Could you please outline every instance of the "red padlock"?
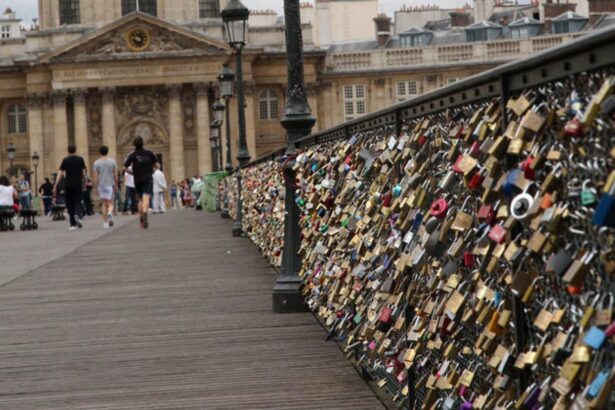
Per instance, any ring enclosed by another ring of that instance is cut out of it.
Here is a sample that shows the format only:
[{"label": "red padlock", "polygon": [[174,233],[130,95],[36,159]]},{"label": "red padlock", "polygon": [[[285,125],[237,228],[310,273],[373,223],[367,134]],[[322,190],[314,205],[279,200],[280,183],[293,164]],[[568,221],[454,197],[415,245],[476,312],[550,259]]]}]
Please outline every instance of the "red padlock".
[{"label": "red padlock", "polygon": [[494,206],[490,204],[488,205],[483,205],[479,208],[477,216],[478,219],[492,226],[495,222],[495,215],[496,217]]},{"label": "red padlock", "polygon": [[392,308],[388,307],[384,307],[381,312],[379,316],[379,321],[386,324],[390,324],[392,319]]},{"label": "red padlock", "polygon": [[522,162],[520,166],[524,173],[524,177],[529,180],[535,180],[535,171],[532,167],[532,164],[535,158],[534,156],[530,156]]},{"label": "red padlock", "polygon": [[484,177],[480,171],[479,171],[472,175],[472,176],[468,182],[467,185],[470,190],[475,190],[480,187],[484,179]]},{"label": "red padlock", "polygon": [[391,204],[392,195],[389,191],[387,194],[383,195],[382,200],[382,207],[388,208]]},{"label": "red padlock", "polygon": [[463,253],[463,262],[465,267],[470,268],[474,265],[474,256],[471,252],[467,251]]},{"label": "red padlock", "polygon": [[421,146],[425,144],[427,141],[426,137],[423,135],[421,135],[418,140],[418,144]]},{"label": "red padlock", "polygon": [[495,242],[499,244],[501,244],[505,242],[507,238],[508,231],[505,228],[498,224],[499,225],[494,225],[489,232],[488,237]]},{"label": "red padlock", "polygon": [[463,174],[463,170],[459,167],[459,165],[463,159],[464,158],[464,154],[459,154],[452,168],[454,172],[459,174]]},{"label": "red padlock", "polygon": [[615,335],[615,322],[613,322],[607,327],[605,331],[605,335],[608,337],[613,337],[611,336]]},{"label": "red padlock", "polygon": [[564,128],[564,133],[566,136],[575,137],[581,137],[584,135],[584,131],[583,126],[580,120],[576,117],[572,118],[574,119],[569,120],[566,124]]},{"label": "red padlock", "polygon": [[430,214],[435,217],[440,219],[445,217],[447,213],[448,209],[448,202],[443,198],[439,198],[432,203],[430,209]]},{"label": "red padlock", "polygon": [[481,153],[480,148],[481,144],[477,141],[474,141],[471,146],[470,148],[470,152],[469,152],[472,157],[477,158],[479,157]]},{"label": "red padlock", "polygon": [[344,312],[342,311],[338,311],[336,312],[336,316],[339,320],[340,319],[344,316]]}]

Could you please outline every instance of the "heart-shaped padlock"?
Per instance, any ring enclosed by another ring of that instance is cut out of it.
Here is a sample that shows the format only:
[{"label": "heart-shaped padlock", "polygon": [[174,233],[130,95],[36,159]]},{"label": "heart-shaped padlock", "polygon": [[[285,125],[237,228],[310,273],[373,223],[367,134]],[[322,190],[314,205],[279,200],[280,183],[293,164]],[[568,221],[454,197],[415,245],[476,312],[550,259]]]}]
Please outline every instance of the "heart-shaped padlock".
[{"label": "heart-shaped padlock", "polygon": [[530,188],[535,184],[531,183],[526,186],[526,187],[521,194],[518,195],[511,200],[510,211],[511,215],[514,219],[521,220],[525,219],[528,216],[534,202],[538,197],[539,192],[535,192],[534,196],[530,195],[528,192]]}]

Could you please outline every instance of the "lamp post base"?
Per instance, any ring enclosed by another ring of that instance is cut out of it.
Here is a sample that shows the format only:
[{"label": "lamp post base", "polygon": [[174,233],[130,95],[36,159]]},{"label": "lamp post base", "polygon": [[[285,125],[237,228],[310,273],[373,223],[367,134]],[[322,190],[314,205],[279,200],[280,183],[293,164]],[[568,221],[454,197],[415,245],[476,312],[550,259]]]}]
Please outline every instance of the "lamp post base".
[{"label": "lamp post base", "polygon": [[232,229],[232,235],[235,237],[239,237],[243,235],[243,231],[242,224],[240,223],[235,222]]},{"label": "lamp post base", "polygon": [[309,311],[301,292],[301,283],[293,280],[285,282],[283,277],[278,279],[272,293],[273,307],[273,311],[276,313],[300,313]]}]

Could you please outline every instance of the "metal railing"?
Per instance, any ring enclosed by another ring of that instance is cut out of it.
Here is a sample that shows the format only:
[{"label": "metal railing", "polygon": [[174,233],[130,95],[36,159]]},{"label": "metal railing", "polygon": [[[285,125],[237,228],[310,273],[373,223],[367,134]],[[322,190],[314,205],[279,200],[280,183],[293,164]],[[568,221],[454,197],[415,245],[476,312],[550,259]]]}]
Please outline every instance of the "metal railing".
[{"label": "metal railing", "polygon": [[393,124],[400,132],[403,122],[451,108],[498,97],[505,102],[511,93],[519,91],[588,71],[615,64],[615,27],[609,27],[581,37],[564,44],[548,49],[533,56],[503,65],[392,106],[313,134],[299,140],[296,145],[301,148],[334,140],[348,138],[354,133]]}]

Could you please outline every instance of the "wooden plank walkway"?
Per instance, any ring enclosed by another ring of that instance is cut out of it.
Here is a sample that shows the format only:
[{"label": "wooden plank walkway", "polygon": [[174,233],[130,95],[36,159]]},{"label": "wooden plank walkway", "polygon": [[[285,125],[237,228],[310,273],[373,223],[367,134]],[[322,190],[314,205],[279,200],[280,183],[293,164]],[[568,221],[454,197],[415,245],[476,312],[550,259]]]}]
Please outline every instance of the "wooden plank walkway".
[{"label": "wooden plank walkway", "polygon": [[0,409],[294,409],[381,409],[381,404],[332,342],[324,342],[324,332],[311,314],[278,315],[271,313],[271,292],[275,279],[273,271],[247,239],[232,238],[230,222],[218,216],[191,211],[177,211],[166,215],[151,218],[151,230],[141,232],[134,221],[88,243],[69,254],[24,274],[0,288]]}]

